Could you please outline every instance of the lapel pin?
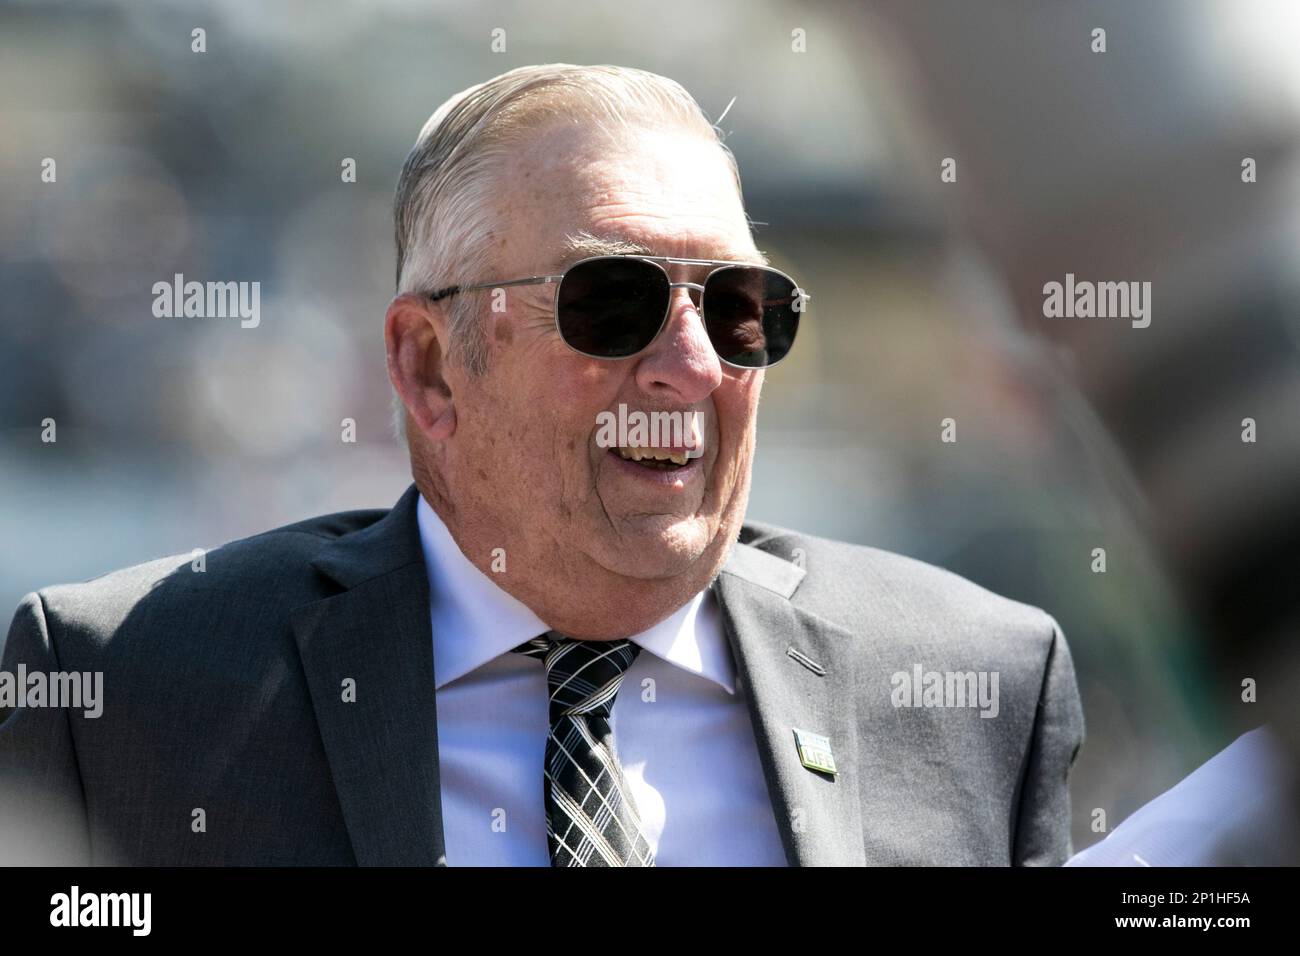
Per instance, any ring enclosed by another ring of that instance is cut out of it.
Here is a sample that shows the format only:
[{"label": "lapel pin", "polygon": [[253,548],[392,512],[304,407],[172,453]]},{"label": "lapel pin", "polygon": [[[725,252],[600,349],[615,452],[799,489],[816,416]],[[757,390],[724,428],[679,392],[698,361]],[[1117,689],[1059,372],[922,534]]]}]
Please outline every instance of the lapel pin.
[{"label": "lapel pin", "polygon": [[829,739],[822,735],[816,734],[793,727],[798,752],[802,765],[809,769],[834,775],[837,771]]}]

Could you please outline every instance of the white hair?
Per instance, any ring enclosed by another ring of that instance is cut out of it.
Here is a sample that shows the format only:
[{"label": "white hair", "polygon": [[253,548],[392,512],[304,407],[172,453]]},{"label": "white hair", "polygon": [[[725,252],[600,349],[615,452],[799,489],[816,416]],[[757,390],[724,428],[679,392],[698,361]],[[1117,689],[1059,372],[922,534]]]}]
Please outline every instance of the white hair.
[{"label": "white hair", "polygon": [[[544,64],[517,68],[455,94],[437,109],[423,127],[402,168],[394,200],[397,293],[429,293],[444,287],[507,278],[490,274],[494,263],[487,238],[504,227],[494,202],[502,191],[499,179],[506,157],[519,148],[528,133],[554,121],[585,123],[610,134],[639,125],[676,125],[712,137],[728,160],[739,192],[740,180],[735,158],[693,97],[679,83],[646,71],[609,65]],[[487,344],[481,327],[481,299],[472,293],[446,298],[451,346],[448,359],[462,363],[472,374],[481,374],[486,368]],[[405,408],[394,393],[394,431],[400,441],[405,439]]]}]

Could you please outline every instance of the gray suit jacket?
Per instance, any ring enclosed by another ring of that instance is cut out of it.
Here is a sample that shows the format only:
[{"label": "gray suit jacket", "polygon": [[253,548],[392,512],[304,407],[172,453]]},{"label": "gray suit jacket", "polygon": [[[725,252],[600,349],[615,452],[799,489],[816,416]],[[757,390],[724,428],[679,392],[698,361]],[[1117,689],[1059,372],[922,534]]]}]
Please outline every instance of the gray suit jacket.
[{"label": "gray suit jacket", "polygon": [[[21,708],[0,716],[0,854],[29,850],[45,861],[164,865],[441,864],[444,858],[428,586],[415,515],[414,485],[392,509],[321,516],[209,551],[203,573],[194,571],[186,554],[27,595],[14,616],[0,669],[102,672],[104,704],[98,719],[70,709]],[[1061,864],[1071,852],[1067,775],[1083,737],[1083,720],[1070,654],[1055,621],[1041,610],[1000,598],[952,574],[901,556],[749,523],[714,586],[751,716],[784,852],[791,865],[930,864]],[[997,673],[999,698],[996,718],[969,707],[896,707],[901,678],[920,671]],[[828,737],[838,773],[809,770],[798,757],[793,727]],[[344,701],[343,686],[355,680],[356,700]]]}]

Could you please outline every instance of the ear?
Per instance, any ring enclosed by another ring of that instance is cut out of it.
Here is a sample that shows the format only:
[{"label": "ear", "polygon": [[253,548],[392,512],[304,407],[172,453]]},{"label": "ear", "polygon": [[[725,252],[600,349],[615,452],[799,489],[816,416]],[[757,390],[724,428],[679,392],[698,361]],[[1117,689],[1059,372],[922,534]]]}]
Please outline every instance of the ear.
[{"label": "ear", "polygon": [[401,294],[391,301],[385,317],[385,343],[389,377],[402,402],[422,433],[432,440],[441,441],[451,437],[456,430],[456,415],[451,387],[446,378],[448,337],[447,321],[442,305],[412,294]]}]

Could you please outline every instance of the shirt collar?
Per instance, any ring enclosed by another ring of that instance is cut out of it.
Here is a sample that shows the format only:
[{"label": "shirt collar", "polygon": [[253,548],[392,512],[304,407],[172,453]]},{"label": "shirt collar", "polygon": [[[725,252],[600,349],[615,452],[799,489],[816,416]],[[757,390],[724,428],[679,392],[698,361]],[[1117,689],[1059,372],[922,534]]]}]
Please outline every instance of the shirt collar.
[{"label": "shirt collar", "polygon": [[[435,667],[435,685],[438,689],[551,629],[532,610],[505,591],[467,559],[439,517],[421,495],[417,505],[418,528],[428,574]],[[682,669],[715,682],[732,695],[735,691],[734,663],[723,632],[720,611],[711,589],[707,587],[666,619],[630,639],[658,657]]]},{"label": "shirt collar", "polygon": [[735,694],[735,666],[723,630],[720,608],[711,588],[706,588],[666,619],[629,639],[660,658],[682,669],[712,681],[722,687],[730,694]]}]

